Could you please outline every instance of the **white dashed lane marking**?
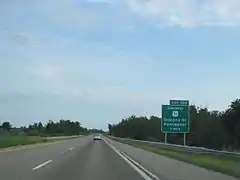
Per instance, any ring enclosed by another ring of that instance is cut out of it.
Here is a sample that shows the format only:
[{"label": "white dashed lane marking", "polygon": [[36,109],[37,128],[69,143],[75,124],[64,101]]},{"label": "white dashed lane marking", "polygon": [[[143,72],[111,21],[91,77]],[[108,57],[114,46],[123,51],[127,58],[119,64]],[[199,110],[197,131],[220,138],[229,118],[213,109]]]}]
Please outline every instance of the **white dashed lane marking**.
[{"label": "white dashed lane marking", "polygon": [[32,170],[36,170],[43,167],[52,162],[52,160],[47,160],[49,161],[46,161],[43,163],[33,168]]}]

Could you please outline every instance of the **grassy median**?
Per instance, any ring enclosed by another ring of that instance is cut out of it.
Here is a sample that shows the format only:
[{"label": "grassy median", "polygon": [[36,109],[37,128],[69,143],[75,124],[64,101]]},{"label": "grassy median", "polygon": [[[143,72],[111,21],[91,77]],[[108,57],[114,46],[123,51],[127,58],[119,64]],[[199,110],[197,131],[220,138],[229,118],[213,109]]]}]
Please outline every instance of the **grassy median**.
[{"label": "grassy median", "polygon": [[78,138],[81,136],[71,137],[66,137],[56,138],[50,139],[46,137],[34,136],[0,136],[0,148],[15,147],[13,146],[25,145],[41,143],[42,143],[57,141],[69,139]]},{"label": "grassy median", "polygon": [[240,158],[228,157],[224,156],[210,155],[197,154],[193,153],[189,153],[171,150],[154,147],[145,145],[138,143],[130,143],[135,147],[143,149],[162,155],[179,160],[183,161],[202,167],[209,169],[226,174],[239,178],[240,178]]},{"label": "grassy median", "polygon": [[32,136],[0,136],[0,148],[12,147],[13,146],[22,145],[33,144],[42,142],[46,142],[47,140],[45,138]]}]

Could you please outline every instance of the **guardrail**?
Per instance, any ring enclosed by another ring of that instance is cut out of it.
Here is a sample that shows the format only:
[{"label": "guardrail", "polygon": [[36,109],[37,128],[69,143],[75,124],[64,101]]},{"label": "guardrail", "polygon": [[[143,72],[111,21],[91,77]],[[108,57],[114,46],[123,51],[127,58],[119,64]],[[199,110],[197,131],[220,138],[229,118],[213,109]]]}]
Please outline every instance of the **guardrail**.
[{"label": "guardrail", "polygon": [[240,158],[240,153],[236,152],[223,151],[217,150],[209,149],[202,147],[186,146],[173,144],[169,144],[158,142],[147,141],[137,140],[126,138],[122,138],[111,136],[107,136],[110,138],[114,140],[115,140],[130,144],[134,142],[146,144],[145,145],[156,147],[160,147],[166,149],[170,149],[184,152],[188,152],[202,154],[218,155],[223,156],[229,156],[236,157]]}]

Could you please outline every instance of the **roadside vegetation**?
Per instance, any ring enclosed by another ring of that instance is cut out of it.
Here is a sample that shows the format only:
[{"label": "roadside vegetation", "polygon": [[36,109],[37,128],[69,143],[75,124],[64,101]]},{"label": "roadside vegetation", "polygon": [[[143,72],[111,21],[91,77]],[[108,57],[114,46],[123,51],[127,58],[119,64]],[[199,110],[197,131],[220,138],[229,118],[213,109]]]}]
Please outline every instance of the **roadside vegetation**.
[{"label": "roadside vegetation", "polygon": [[32,124],[27,127],[19,127],[21,128],[12,127],[11,123],[7,121],[4,121],[0,127],[0,148],[12,147],[13,146],[32,144],[41,143],[51,142],[56,141],[63,140],[71,138],[77,138],[81,136],[82,135],[86,135],[92,133],[98,133],[103,132],[103,130],[93,129],[89,129],[82,127],[80,123],[77,121],[64,120],[60,120],[57,122],[50,121],[46,124],[44,126],[42,122]]},{"label": "roadside vegetation", "polygon": [[80,138],[81,136],[82,135],[74,136],[67,136],[59,138],[52,138],[36,136],[24,136],[26,135],[18,136],[13,136],[10,135],[6,136],[0,136],[0,148],[6,148],[15,146],[24,145],[35,144],[40,143],[44,143],[57,141],[71,139],[76,138]]},{"label": "roadside vegetation", "polygon": [[45,139],[41,137],[27,136],[0,136],[0,148],[4,148],[9,147],[20,145],[34,144],[36,143],[45,142]]},{"label": "roadside vegetation", "polygon": [[[206,148],[223,150],[234,151],[240,151],[240,99],[234,100],[225,111],[216,111],[218,110],[210,111],[209,109],[192,105],[190,107],[190,132],[187,136],[187,145],[192,146],[204,147]],[[108,124],[109,134],[113,136],[125,138],[126,137],[139,140],[144,140],[164,142],[164,135],[161,131],[161,118],[156,116],[146,117],[138,117],[133,115],[129,117],[122,119],[119,123],[115,124]],[[168,143],[179,144],[183,144],[183,134],[168,134]]]},{"label": "roadside vegetation", "polygon": [[[222,111],[216,111],[218,110],[210,111],[209,109],[192,105],[190,107],[190,131],[187,137],[187,145],[192,146],[203,147],[212,149],[232,151],[240,151],[240,99],[237,99],[232,102],[226,110]],[[142,143],[124,141],[123,142],[134,146],[140,148],[159,154],[196,165],[209,169],[220,172],[240,178],[240,158],[235,157],[231,157],[211,155],[206,155],[193,153],[189,153],[149,146]],[[156,116],[146,117],[138,117],[133,115],[123,119],[118,124],[109,124],[108,126],[110,135],[117,137],[160,142],[164,142],[164,135],[161,131],[161,118]],[[183,134],[168,134],[168,143],[177,144],[183,144]]]}]

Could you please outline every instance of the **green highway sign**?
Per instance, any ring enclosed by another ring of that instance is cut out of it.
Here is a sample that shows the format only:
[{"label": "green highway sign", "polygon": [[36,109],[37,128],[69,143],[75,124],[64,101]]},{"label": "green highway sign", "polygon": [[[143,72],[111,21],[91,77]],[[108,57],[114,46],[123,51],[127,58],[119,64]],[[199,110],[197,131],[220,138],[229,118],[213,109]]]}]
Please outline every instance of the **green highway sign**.
[{"label": "green highway sign", "polygon": [[176,105],[185,106],[189,106],[189,101],[187,100],[170,100],[170,105]]},{"label": "green highway sign", "polygon": [[164,133],[188,133],[189,131],[189,106],[185,105],[186,106],[174,105],[162,105],[162,112],[161,127],[161,131]]}]

